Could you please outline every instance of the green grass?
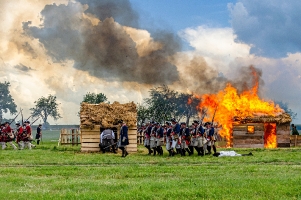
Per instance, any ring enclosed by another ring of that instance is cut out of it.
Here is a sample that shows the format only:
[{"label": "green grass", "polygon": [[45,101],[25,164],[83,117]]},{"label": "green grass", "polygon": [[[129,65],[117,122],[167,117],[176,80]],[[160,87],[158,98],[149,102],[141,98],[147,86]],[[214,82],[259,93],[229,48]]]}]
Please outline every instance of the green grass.
[{"label": "green grass", "polygon": [[46,132],[44,132],[43,144],[32,150],[14,151],[12,149],[0,150],[0,199],[48,199],[301,199],[301,149],[297,148],[285,149],[234,149],[239,153],[253,152],[254,157],[226,157],[218,158],[210,156],[202,157],[195,156],[177,157],[168,158],[166,151],[164,156],[148,156],[144,147],[139,145],[138,154],[131,154],[124,159],[117,154],[81,153],[80,147],[64,146],[57,147],[57,142],[51,141],[55,133],[49,133],[49,138],[45,139]]}]

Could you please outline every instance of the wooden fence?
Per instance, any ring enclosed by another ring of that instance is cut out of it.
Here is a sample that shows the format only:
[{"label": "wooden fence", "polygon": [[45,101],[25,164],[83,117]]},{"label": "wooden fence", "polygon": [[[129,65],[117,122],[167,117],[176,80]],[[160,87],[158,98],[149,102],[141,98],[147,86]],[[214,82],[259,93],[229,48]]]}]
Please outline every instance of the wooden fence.
[{"label": "wooden fence", "polygon": [[290,138],[290,146],[293,147],[301,147],[301,135],[291,135]]},{"label": "wooden fence", "polygon": [[61,145],[72,145],[72,146],[81,144],[81,140],[80,139],[81,135],[79,129],[61,129],[60,133],[60,137],[58,142],[58,146]]}]

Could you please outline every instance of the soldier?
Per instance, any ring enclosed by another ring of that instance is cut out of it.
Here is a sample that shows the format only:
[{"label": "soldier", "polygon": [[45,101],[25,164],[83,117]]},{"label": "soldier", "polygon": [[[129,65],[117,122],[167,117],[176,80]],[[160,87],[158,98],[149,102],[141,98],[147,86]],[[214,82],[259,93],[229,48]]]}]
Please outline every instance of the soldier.
[{"label": "soldier", "polygon": [[163,155],[163,150],[162,146],[164,142],[164,130],[160,124],[161,123],[157,123],[156,128],[157,128],[156,133],[156,149],[159,155]]},{"label": "soldier", "polygon": [[21,124],[19,123],[20,122],[16,123],[17,128],[16,131],[16,143],[17,143],[20,150],[22,150],[24,147],[24,141],[22,139],[23,131],[23,127],[19,125]]},{"label": "soldier", "polygon": [[37,131],[35,139],[37,140],[37,144],[38,146],[42,137],[42,124],[39,124],[37,128]]},{"label": "soldier", "polygon": [[181,147],[179,137],[180,133],[181,129],[180,131],[180,126],[178,122],[173,118],[174,119],[171,119],[173,129],[172,130],[172,152],[173,156],[175,154],[173,150],[175,147],[176,149],[177,154],[180,154],[181,150]]},{"label": "soldier", "polygon": [[101,133],[100,138],[100,145],[103,153],[105,153],[107,147],[108,149],[108,146],[112,146],[112,149],[113,153],[116,153],[115,149],[113,143],[114,145],[114,141],[113,141],[115,138],[114,132],[110,129],[108,128],[106,129]]},{"label": "soldier", "polygon": [[181,125],[180,137],[181,139],[181,155],[184,156],[185,156],[185,152],[187,151],[190,157],[190,155],[191,155],[193,154],[189,151],[188,146],[190,142],[191,136],[190,138],[190,133],[189,128],[186,127],[186,123],[184,122],[182,122]]},{"label": "soldier", "polygon": [[5,142],[5,138],[4,129],[5,124],[1,124],[0,129],[0,141],[2,148],[2,150],[6,148]]},{"label": "soldier", "polygon": [[28,149],[32,149],[32,147],[36,147],[35,146],[31,144],[32,138],[32,130],[30,126],[30,122],[28,120],[24,122],[25,124],[25,129],[24,128],[23,131],[25,130],[25,132],[27,134],[23,134],[23,139],[25,147],[26,147],[27,145]]},{"label": "soldier", "polygon": [[157,123],[155,121],[152,126],[150,137],[150,147],[153,151],[154,155],[153,153],[154,157],[156,154],[156,136],[157,126],[156,128]]},{"label": "soldier", "polygon": [[[188,146],[189,149],[193,156],[194,153],[194,151],[195,145],[197,144],[196,141],[195,127],[196,129],[194,122],[193,122],[189,129],[191,138],[190,142]],[[197,148],[196,149],[197,151]]]},{"label": "soldier", "polygon": [[194,128],[194,133],[193,137],[194,136],[196,140],[195,141],[194,146],[197,151],[199,156],[203,156],[204,154],[204,149],[203,147],[206,141],[204,135],[204,129],[202,125],[202,124],[198,123],[200,122],[196,120],[194,122],[195,130]]},{"label": "soldier", "polygon": [[211,145],[213,148],[215,154],[216,152],[216,148],[214,144],[215,140],[214,133],[215,135],[215,132],[214,127],[212,127],[210,122],[206,122],[205,125],[206,129],[205,131],[207,140],[206,144],[208,153],[206,154],[210,155],[211,153]]},{"label": "soldier", "polygon": [[174,156],[174,151],[172,147],[172,127],[170,122],[167,122],[165,123],[166,127],[166,149],[169,153],[169,156]]},{"label": "soldier", "polygon": [[128,154],[127,150],[126,152],[126,147],[129,143],[128,136],[128,128],[124,122],[122,121],[124,120],[122,120],[118,121],[118,122],[121,128],[120,131],[119,143],[118,147],[122,150],[122,157],[126,157]]},{"label": "soldier", "polygon": [[6,148],[6,143],[8,143],[15,149],[13,150],[17,150],[17,148],[13,142],[12,142],[14,139],[14,135],[11,128],[9,124],[9,122],[6,122],[3,130],[4,136],[4,144],[5,148],[4,149]]},{"label": "soldier", "polygon": [[150,137],[152,129],[152,123],[151,121],[144,131],[144,145],[148,150],[149,151],[148,155],[151,155],[152,152],[153,154],[153,152],[150,147]]}]

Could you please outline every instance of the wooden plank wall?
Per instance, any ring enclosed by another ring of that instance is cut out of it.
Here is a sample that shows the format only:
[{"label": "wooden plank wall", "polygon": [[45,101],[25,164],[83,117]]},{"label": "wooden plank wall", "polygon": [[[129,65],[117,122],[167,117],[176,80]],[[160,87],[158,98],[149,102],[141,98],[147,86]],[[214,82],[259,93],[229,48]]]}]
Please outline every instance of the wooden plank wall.
[{"label": "wooden plank wall", "polygon": [[[233,124],[233,147],[236,148],[264,148],[264,125],[261,123],[249,123],[247,124]],[[248,133],[247,126],[254,126],[254,133]]]},{"label": "wooden plank wall", "polygon": [[277,124],[276,130],[277,140],[277,147],[290,147],[290,123],[285,123],[287,124]]},{"label": "wooden plank wall", "polygon": [[[84,152],[99,152],[100,150],[99,146],[100,140],[100,125],[95,125],[93,129],[87,128],[82,128],[81,126],[81,151]],[[129,140],[129,144],[127,147],[127,151],[133,153],[133,152],[137,152],[137,128],[135,127],[129,127],[128,134]],[[121,128],[117,127],[117,138],[119,137],[120,129]]]},{"label": "wooden plank wall", "polygon": [[301,147],[301,135],[290,135],[290,146],[293,147]]}]

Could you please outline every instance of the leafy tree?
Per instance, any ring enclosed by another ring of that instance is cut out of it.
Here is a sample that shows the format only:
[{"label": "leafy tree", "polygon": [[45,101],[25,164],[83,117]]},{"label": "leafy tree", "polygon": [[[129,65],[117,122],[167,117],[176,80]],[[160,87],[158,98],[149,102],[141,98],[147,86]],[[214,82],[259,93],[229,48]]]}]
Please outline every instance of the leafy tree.
[{"label": "leafy tree", "polygon": [[88,92],[86,95],[85,94],[82,102],[86,102],[92,104],[98,104],[102,102],[106,102],[107,100],[107,99],[106,95],[102,93],[96,94],[97,93],[92,93]]},{"label": "leafy tree", "polygon": [[149,117],[153,120],[162,123],[167,120],[168,120],[173,117],[177,118],[176,113],[176,108],[177,106],[176,101],[177,95],[178,93],[173,90],[171,90],[168,86],[164,85],[154,88],[149,91],[150,95],[150,97],[145,99],[145,103],[148,105]]},{"label": "leafy tree", "polygon": [[288,103],[287,102],[279,101],[275,101],[275,104],[278,104],[284,111],[290,115],[292,119],[296,119],[297,117],[297,113],[293,112],[289,107]]},{"label": "leafy tree", "polygon": [[138,102],[137,111],[137,117],[138,125],[140,125],[141,126],[146,120],[147,119],[149,118],[149,110],[146,105],[142,104],[139,104]]},{"label": "leafy tree", "polygon": [[16,107],[17,107],[14,101],[14,100],[11,95],[9,89],[10,83],[8,82],[1,83],[0,81],[0,122],[2,122],[3,114],[4,113],[10,112],[10,114],[15,114],[17,112]]},{"label": "leafy tree", "polygon": [[35,107],[30,109],[32,112],[32,118],[37,117],[41,117],[43,121],[45,126],[47,125],[47,121],[48,117],[52,117],[55,120],[59,120],[57,119],[62,118],[59,113],[58,108],[58,104],[56,101],[56,96],[50,95],[46,98],[47,97],[42,97],[38,99],[38,100],[33,103],[35,103]]},{"label": "leafy tree", "polygon": [[194,97],[193,94],[190,94],[180,93],[177,98],[177,111],[176,109],[177,116],[181,116],[182,119],[182,116],[186,118],[186,123],[189,124],[190,118],[198,116],[199,109],[198,111],[197,107],[200,103],[200,99]]}]

